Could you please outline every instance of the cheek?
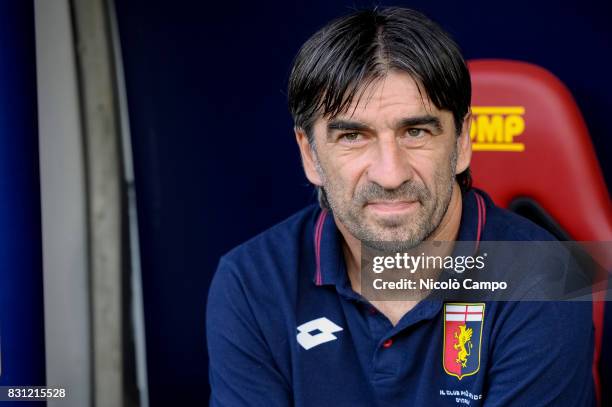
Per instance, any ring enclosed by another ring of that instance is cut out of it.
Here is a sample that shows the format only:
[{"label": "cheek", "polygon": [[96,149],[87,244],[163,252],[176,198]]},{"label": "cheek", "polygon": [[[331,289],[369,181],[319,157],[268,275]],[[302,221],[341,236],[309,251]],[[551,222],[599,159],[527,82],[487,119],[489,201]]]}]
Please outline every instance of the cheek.
[{"label": "cheek", "polygon": [[423,183],[429,187],[430,187],[436,176],[436,172],[437,168],[435,164],[437,154],[435,150],[415,150],[411,151],[407,151],[406,165],[410,165],[411,175],[412,179],[417,182]]},{"label": "cheek", "polygon": [[421,151],[413,151],[409,152],[410,155],[407,161],[411,166],[412,172],[412,177],[415,181],[423,184],[433,193],[445,188],[446,181],[453,169],[451,169],[451,151],[447,152],[438,150],[425,150]]},{"label": "cheek", "polygon": [[321,165],[325,173],[327,181],[331,184],[330,186],[336,190],[340,189],[345,193],[352,195],[359,184],[364,181],[367,167],[367,161],[364,157],[344,155],[340,155],[332,158],[328,157],[322,158]]}]

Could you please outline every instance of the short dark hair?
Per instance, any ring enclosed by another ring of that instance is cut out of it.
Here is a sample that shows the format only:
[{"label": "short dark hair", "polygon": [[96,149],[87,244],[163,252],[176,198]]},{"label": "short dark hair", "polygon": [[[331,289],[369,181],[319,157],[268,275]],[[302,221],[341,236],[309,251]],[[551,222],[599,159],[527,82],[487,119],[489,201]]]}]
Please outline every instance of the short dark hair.
[{"label": "short dark hair", "polygon": [[[358,11],[334,20],[314,34],[301,48],[296,56],[289,80],[288,93],[289,108],[296,126],[304,131],[312,146],[313,140],[312,127],[318,116],[333,117],[347,110],[356,97],[358,101],[369,84],[382,77],[391,69],[404,71],[417,81],[420,91],[422,86],[430,100],[437,108],[452,111],[457,135],[461,132],[464,118],[469,109],[471,101],[471,83],[468,69],[457,45],[444,30],[421,13],[410,9],[393,7],[372,10]],[[471,177],[469,168],[456,177],[463,192],[471,188]]]}]

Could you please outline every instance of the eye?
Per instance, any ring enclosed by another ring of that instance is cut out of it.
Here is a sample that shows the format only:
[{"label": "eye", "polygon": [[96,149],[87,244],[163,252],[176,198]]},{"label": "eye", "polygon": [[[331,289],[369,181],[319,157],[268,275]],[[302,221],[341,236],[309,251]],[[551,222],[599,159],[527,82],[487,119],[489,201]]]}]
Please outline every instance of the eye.
[{"label": "eye", "polygon": [[363,140],[363,136],[361,133],[355,132],[351,132],[353,133],[345,133],[340,135],[339,140],[342,141],[351,143],[356,142]]},{"label": "eye", "polygon": [[413,138],[417,138],[421,137],[425,135],[425,130],[417,128],[412,128],[407,130],[407,135]]}]

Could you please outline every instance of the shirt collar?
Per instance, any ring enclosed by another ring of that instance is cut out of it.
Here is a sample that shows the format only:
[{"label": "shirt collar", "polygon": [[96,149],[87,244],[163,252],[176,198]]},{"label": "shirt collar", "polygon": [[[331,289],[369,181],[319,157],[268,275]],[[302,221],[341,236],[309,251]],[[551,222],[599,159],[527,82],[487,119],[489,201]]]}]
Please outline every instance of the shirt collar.
[{"label": "shirt collar", "polygon": [[487,204],[488,198],[484,192],[474,188],[463,194],[462,205],[462,214],[460,223],[460,227],[457,240],[460,241],[472,241],[476,243],[475,252],[478,251],[479,244],[483,237],[484,229],[486,224],[487,210]]},{"label": "shirt collar", "polygon": [[336,226],[333,214],[324,208],[320,213],[315,224],[314,240],[316,263],[314,281],[316,285],[320,285],[335,284],[338,276],[345,272],[344,261],[340,233]]}]

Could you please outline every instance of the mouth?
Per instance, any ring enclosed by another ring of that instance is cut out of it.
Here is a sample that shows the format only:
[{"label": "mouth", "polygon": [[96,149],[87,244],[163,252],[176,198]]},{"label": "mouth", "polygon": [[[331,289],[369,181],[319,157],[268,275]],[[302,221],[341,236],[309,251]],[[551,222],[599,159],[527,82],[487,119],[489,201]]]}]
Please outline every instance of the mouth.
[{"label": "mouth", "polygon": [[366,208],[378,214],[385,215],[394,215],[403,214],[414,210],[418,206],[419,202],[417,201],[374,201],[366,203]]}]

